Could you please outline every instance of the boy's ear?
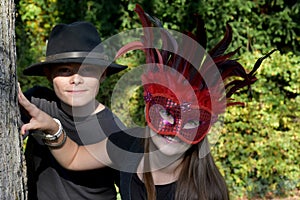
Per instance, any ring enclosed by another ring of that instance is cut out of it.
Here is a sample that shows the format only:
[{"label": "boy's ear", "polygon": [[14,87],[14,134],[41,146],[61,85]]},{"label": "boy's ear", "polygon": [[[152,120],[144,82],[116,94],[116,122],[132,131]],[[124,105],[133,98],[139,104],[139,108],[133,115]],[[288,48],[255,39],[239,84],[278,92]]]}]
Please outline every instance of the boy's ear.
[{"label": "boy's ear", "polygon": [[46,77],[49,81],[53,81],[52,80],[51,70],[47,67],[44,67],[43,70]]}]

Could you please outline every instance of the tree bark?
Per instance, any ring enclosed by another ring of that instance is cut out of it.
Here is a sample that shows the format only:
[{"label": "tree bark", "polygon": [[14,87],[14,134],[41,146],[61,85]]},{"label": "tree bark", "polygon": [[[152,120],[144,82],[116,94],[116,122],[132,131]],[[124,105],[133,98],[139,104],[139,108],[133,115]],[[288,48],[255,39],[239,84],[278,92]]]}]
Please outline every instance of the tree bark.
[{"label": "tree bark", "polygon": [[26,174],[24,157],[22,151],[22,140],[19,134],[18,123],[20,118],[17,97],[17,86],[16,63],[15,25],[15,7],[13,0],[0,0],[0,99],[0,154],[1,152],[0,161],[0,199],[11,200],[22,200],[27,199],[26,187],[25,180]]}]

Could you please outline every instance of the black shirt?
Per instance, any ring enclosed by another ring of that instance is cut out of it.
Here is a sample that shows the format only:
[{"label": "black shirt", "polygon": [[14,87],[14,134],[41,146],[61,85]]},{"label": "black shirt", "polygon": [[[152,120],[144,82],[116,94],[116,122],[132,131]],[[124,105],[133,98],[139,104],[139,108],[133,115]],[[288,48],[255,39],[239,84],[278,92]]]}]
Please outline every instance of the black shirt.
[{"label": "black shirt", "polygon": [[[144,184],[137,175],[138,174],[133,174],[132,178],[131,187],[131,200],[147,200],[146,189]],[[174,200],[175,198],[174,196],[176,188],[176,184],[174,181],[173,183],[162,185],[155,185],[156,193],[156,199],[159,200]]]},{"label": "black shirt", "polygon": [[[94,170],[82,171],[76,171],[66,170],[58,164],[52,155],[47,146],[45,146],[41,140],[40,133],[34,132],[29,136],[26,147],[25,156],[27,162],[28,188],[28,196],[30,200],[38,199],[41,200],[78,200],[82,199],[105,200],[116,199],[115,182],[118,178],[118,172],[108,167]],[[59,102],[31,97],[31,102],[51,116],[60,120],[67,135],[73,140],[79,144],[90,144],[100,141],[113,132],[120,131],[120,128],[124,129],[124,125],[113,115],[111,111],[107,108],[93,116],[84,117],[75,119],[64,112],[60,107]]]}]

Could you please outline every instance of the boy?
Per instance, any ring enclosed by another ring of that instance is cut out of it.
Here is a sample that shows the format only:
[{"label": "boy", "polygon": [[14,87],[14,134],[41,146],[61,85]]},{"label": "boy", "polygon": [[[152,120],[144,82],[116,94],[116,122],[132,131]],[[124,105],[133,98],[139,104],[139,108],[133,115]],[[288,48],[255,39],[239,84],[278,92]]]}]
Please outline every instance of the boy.
[{"label": "boy", "polygon": [[[107,56],[103,54],[103,49],[99,47],[101,40],[96,29],[91,23],[85,22],[76,22],[71,24],[60,24],[54,27],[51,33],[48,41],[45,61],[34,64],[24,70],[24,75],[37,76],[45,76],[53,85],[54,92],[49,89],[41,87],[35,87],[24,94],[39,108],[54,118],[60,120],[67,135],[80,145],[84,145],[98,142],[105,138],[107,134],[113,133],[125,127],[115,115],[106,107],[95,99],[98,92],[100,82],[107,76],[117,73],[127,67],[120,65],[108,61]],[[114,184],[116,174],[113,169],[107,167],[102,169],[96,170],[79,171],[77,172],[64,169],[55,161],[48,148],[45,144],[41,136],[41,132],[30,133],[27,143],[25,155],[26,156],[28,175],[28,187],[29,199],[37,199],[48,200],[59,199],[63,200],[84,199],[116,199],[116,193]],[[22,113],[22,119],[24,122],[28,121],[24,113]]]}]

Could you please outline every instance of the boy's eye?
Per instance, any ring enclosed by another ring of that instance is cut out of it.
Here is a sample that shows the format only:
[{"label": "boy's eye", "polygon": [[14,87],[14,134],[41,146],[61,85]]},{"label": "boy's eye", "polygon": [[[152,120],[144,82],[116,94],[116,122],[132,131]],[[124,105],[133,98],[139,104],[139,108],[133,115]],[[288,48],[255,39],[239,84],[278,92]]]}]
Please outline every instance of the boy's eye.
[{"label": "boy's eye", "polygon": [[90,67],[82,67],[84,68],[80,68],[79,72],[82,73],[87,73],[95,71],[94,68]]},{"label": "boy's eye", "polygon": [[192,129],[198,127],[200,125],[200,121],[198,120],[189,120],[185,125],[184,123],[183,129]]},{"label": "boy's eye", "polygon": [[159,113],[163,120],[165,124],[174,124],[174,120],[175,121],[173,116],[167,111],[163,109],[159,111]]},{"label": "boy's eye", "polygon": [[101,74],[101,69],[99,67],[91,66],[84,66],[86,67],[82,67],[80,68],[78,73],[83,76],[97,76],[101,75],[100,72]]},{"label": "boy's eye", "polygon": [[59,68],[57,71],[57,75],[62,76],[68,76],[72,75],[73,71],[71,69],[67,68]]}]

